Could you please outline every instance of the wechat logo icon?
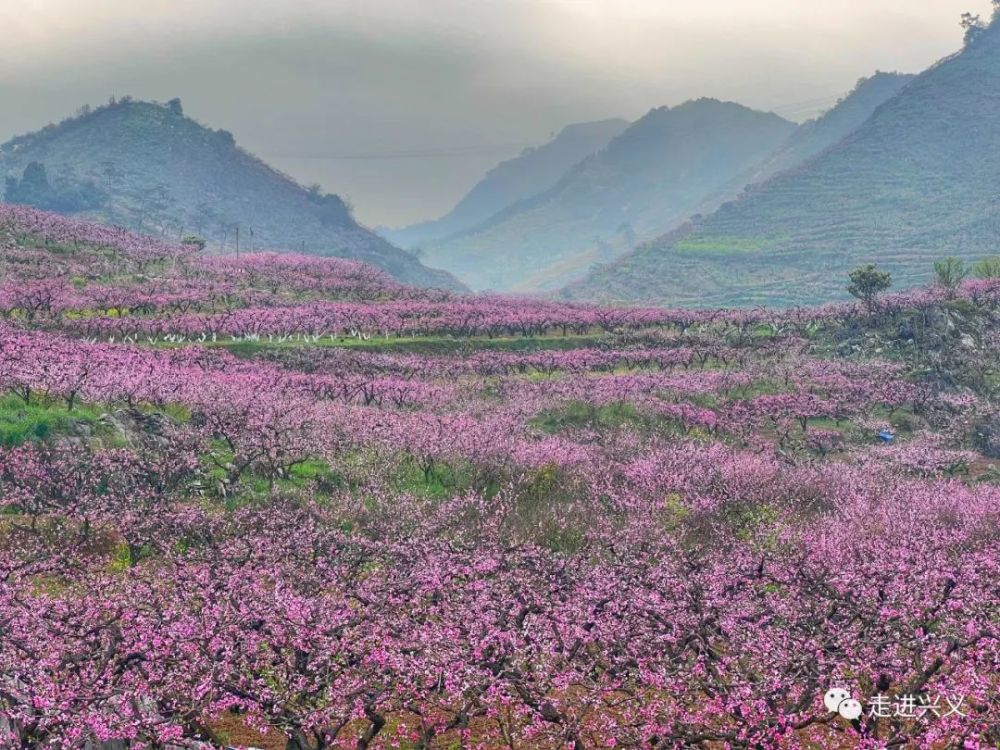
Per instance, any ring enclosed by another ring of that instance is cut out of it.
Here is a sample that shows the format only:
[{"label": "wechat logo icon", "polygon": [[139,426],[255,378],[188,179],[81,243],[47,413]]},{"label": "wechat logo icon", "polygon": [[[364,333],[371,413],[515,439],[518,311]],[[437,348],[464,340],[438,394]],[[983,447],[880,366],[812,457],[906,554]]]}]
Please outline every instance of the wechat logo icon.
[{"label": "wechat logo icon", "polygon": [[863,711],[862,704],[857,700],[851,697],[849,691],[845,688],[838,687],[829,689],[824,696],[824,704],[828,711],[832,713],[835,712],[844,718],[851,721],[858,719],[861,715]]}]

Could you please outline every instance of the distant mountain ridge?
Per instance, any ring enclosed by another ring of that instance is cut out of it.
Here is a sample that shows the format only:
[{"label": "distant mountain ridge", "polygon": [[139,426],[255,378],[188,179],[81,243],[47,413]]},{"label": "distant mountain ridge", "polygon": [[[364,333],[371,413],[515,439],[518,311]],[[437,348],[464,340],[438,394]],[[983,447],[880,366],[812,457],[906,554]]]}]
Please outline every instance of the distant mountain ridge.
[{"label": "distant mountain ridge", "polygon": [[703,98],[674,107],[655,108],[608,143],[607,147],[577,164],[549,191],[514,205],[472,229],[422,246],[427,262],[447,269],[476,289],[535,291],[554,288],[569,278],[582,276],[593,262],[608,259],[628,251],[639,239],[652,237],[671,228],[736,177],[769,155],[788,138],[796,126],[776,115],[755,111],[738,104]]},{"label": "distant mountain ridge", "polygon": [[843,298],[846,274],[859,263],[875,262],[893,274],[897,287],[928,281],[934,260],[951,254],[971,261],[994,253],[1000,242],[1000,25],[996,21],[971,37],[966,47],[905,84],[849,136],[803,163],[749,189],[743,197],[680,230],[594,271],[584,282],[567,287],[562,296],[570,298],[712,306],[745,305],[791,305]]},{"label": "distant mountain ridge", "polygon": [[462,287],[450,274],[425,267],[418,259],[357,224],[345,203],[337,196],[305,188],[237,146],[231,133],[207,128],[184,116],[179,99],[163,104],[125,99],[92,110],[85,108],[79,116],[11,140],[0,146],[0,171],[8,199],[132,229],[149,234],[175,237],[189,233],[204,237],[211,252],[234,252],[239,231],[241,247],[303,252],[362,260],[384,269],[401,282],[454,289]]},{"label": "distant mountain ridge", "polygon": [[525,149],[519,156],[501,163],[489,171],[449,213],[436,220],[420,223],[397,230],[383,229],[380,234],[403,248],[417,247],[423,243],[442,239],[468,230],[511,206],[538,195],[552,188],[567,171],[584,159],[602,149],[629,125],[624,119],[608,119],[600,121],[572,124],[565,127],[549,142],[541,146]]}]

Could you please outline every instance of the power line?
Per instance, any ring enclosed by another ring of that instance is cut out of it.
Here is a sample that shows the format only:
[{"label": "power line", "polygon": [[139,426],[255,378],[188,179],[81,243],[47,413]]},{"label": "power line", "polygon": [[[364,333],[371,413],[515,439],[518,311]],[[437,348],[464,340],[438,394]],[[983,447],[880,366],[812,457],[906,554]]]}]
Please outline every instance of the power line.
[{"label": "power line", "polygon": [[818,113],[825,110],[839,102],[843,98],[843,94],[837,94],[781,105],[771,106],[770,110],[778,114],[782,114],[792,116],[797,114],[810,113]]},{"label": "power line", "polygon": [[302,153],[267,154],[264,158],[287,159],[322,160],[380,160],[438,158],[460,158],[464,157],[506,154],[528,148],[528,144],[509,144],[491,144],[461,147],[414,149],[379,152],[366,152],[320,153],[316,154]]}]

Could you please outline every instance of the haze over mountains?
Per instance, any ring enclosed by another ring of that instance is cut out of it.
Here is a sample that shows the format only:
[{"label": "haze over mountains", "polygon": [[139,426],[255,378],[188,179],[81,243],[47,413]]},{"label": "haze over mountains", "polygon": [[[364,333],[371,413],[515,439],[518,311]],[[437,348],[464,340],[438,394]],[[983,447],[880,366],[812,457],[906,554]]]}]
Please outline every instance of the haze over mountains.
[{"label": "haze over mountains", "polygon": [[449,269],[475,289],[518,290],[552,289],[575,275],[582,275],[593,262],[611,258],[628,250],[637,239],[665,231],[736,176],[768,155],[789,136],[796,126],[774,114],[758,112],[733,103],[702,99],[671,108],[663,107],[652,110],[597,153],[573,167],[554,187],[542,194],[513,205],[478,226],[447,239],[422,245],[425,262]]},{"label": "haze over mountains", "polygon": [[965,48],[921,74],[883,104],[851,135],[794,170],[781,173],[710,215],[591,274],[587,280],[564,291],[566,297],[706,305],[786,305],[842,297],[846,272],[861,262],[875,262],[892,273],[898,287],[927,281],[934,260],[951,255],[971,261],[995,253],[1000,239],[1000,23],[989,27],[975,30]]},{"label": "haze over mountains", "polygon": [[235,252],[238,228],[242,249],[268,249],[343,257],[365,261],[384,269],[400,281],[431,287],[461,288],[449,274],[427,268],[411,255],[357,224],[339,196],[307,189],[237,146],[230,132],[207,128],[184,116],[179,99],[165,105],[122,99],[31,134],[17,137],[0,146],[0,176],[6,177],[5,198],[70,215],[86,217],[156,235],[176,237],[189,233],[204,237],[211,252]]},{"label": "haze over mountains", "polygon": [[610,119],[594,122],[568,125],[549,142],[536,148],[529,148],[517,157],[501,163],[487,173],[449,213],[439,219],[414,225],[397,230],[386,230],[382,232],[385,237],[401,247],[411,248],[427,242],[441,239],[470,229],[512,205],[540,194],[551,188],[576,164],[605,147],[610,140],[620,134],[630,123],[621,119]]},{"label": "haze over mountains", "polygon": [[[909,82],[913,77],[895,73],[879,73],[858,83],[854,90],[823,116],[797,127],[775,116],[752,111],[740,105],[709,100],[692,101],[678,107],[656,109],[610,141],[604,148],[597,137],[587,142],[581,136],[594,134],[598,125],[616,125],[617,121],[569,127],[549,144],[496,167],[447,217],[385,235],[405,247],[414,247],[429,264],[448,269],[475,288],[534,292],[552,290],[584,276],[593,264],[607,262],[680,225],[692,215],[711,212],[749,185],[794,167],[830,147],[858,128],[877,108]],[[583,152],[558,179],[554,167]],[[549,190],[530,190],[547,181],[551,183]],[[606,127],[599,132],[609,140]]]}]

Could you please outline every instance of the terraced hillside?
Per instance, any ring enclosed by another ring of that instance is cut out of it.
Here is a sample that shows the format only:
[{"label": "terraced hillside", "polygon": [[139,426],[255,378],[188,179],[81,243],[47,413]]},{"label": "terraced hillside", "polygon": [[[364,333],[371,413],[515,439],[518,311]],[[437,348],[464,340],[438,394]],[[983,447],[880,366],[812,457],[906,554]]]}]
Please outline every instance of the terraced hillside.
[{"label": "terraced hillside", "polygon": [[568,125],[549,142],[539,147],[527,149],[516,158],[503,162],[493,169],[446,215],[436,220],[417,224],[397,230],[386,230],[381,234],[400,247],[411,248],[470,229],[510,206],[538,195],[553,187],[572,167],[603,148],[629,125],[624,119],[611,119],[601,121]]},{"label": "terraced hillside", "polygon": [[179,100],[164,105],[124,99],[28,135],[18,137],[0,146],[0,176],[7,178],[6,200],[127,227],[148,234],[175,238],[187,232],[207,239],[209,252],[235,252],[238,231],[242,249],[260,248],[364,260],[389,272],[395,279],[419,285],[459,288],[459,284],[446,273],[426,268],[415,257],[358,225],[339,196],[306,189],[237,146],[230,132],[211,130],[184,116]]},{"label": "terraced hillside", "polygon": [[994,23],[958,54],[944,60],[909,83],[883,105],[851,136],[798,168],[751,188],[741,199],[724,205],[715,213],[593,272],[585,282],[564,291],[571,298],[659,301],[700,305],[798,304],[842,297],[844,273],[859,263],[873,261],[890,271],[900,286],[928,280],[934,259],[951,254],[970,260],[992,254],[1000,242],[1000,148],[1000,24]]},{"label": "terraced hillside", "polygon": [[859,81],[856,88],[823,115],[802,124],[781,148],[744,177],[743,186],[762,181],[779,173],[799,166],[814,156],[837,144],[864,124],[878,107],[894,96],[916,76],[897,73],[878,72],[872,76]]},{"label": "terraced hillside", "polygon": [[557,185],[544,194],[514,206],[469,231],[423,247],[425,262],[445,268],[474,288],[521,291],[551,289],[585,273],[592,263],[610,259],[629,251],[636,242],[668,230],[739,175],[774,151],[794,131],[795,125],[775,115],[753,111],[739,105],[704,99],[674,107],[653,109],[600,152],[572,169]]}]

